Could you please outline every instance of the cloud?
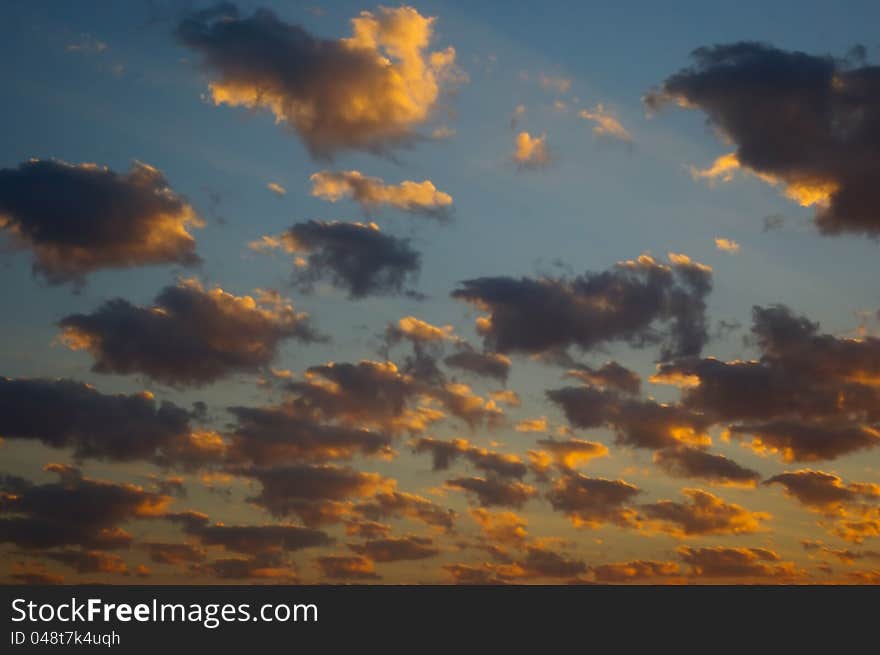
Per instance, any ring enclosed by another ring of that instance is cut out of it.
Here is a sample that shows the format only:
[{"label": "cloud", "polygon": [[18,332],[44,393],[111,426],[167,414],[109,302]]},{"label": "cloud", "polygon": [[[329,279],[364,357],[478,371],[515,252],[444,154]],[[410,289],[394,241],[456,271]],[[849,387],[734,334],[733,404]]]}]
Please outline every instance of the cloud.
[{"label": "cloud", "polygon": [[622,262],[603,273],[589,273],[573,278],[536,278],[484,277],[464,281],[451,295],[474,305],[490,315],[478,319],[477,327],[489,349],[504,354],[515,352],[538,354],[575,346],[587,352],[613,341],[624,341],[637,347],[664,341],[663,359],[678,355],[698,353],[708,338],[705,311],[705,298],[711,288],[711,270],[682,255],[673,255],[671,265],[665,265],[644,254],[635,261]]},{"label": "cloud", "polygon": [[302,526],[289,524],[255,525],[211,524],[203,516],[201,521],[194,517],[182,517],[185,532],[198,538],[203,546],[219,546],[229,552],[252,555],[265,552],[296,551],[308,548],[331,545],[335,541],[322,531]]},{"label": "cloud", "polygon": [[447,532],[453,532],[456,514],[453,510],[444,508],[421,496],[406,492],[392,491],[378,493],[368,500],[355,505],[354,512],[374,521],[380,519],[405,517],[422,522],[432,527]]},{"label": "cloud", "polygon": [[539,83],[543,88],[554,91],[559,94],[564,94],[571,90],[572,81],[565,77],[541,73],[538,79]]},{"label": "cloud", "polygon": [[641,387],[641,379],[638,374],[616,362],[612,361],[604,364],[598,368],[591,367],[587,365],[580,365],[569,370],[565,376],[581,380],[585,385],[603,388],[609,388],[633,394],[639,394]]},{"label": "cloud", "polygon": [[626,562],[610,563],[588,567],[595,582],[615,584],[661,578],[676,577],[681,575],[679,566],[676,562],[645,560],[635,560]]},{"label": "cloud", "polygon": [[249,245],[256,251],[280,249],[287,253],[296,255],[294,279],[303,292],[311,292],[316,282],[325,281],[348,292],[350,299],[360,299],[370,295],[419,295],[404,288],[406,284],[414,281],[421,269],[421,255],[411,248],[408,240],[384,234],[375,223],[309,221],[296,224],[277,237],[265,236]]},{"label": "cloud", "polygon": [[593,459],[607,456],[609,451],[604,444],[573,438],[563,440],[545,439],[537,441],[538,450],[530,450],[528,454],[531,460],[532,468],[540,475],[546,475],[551,463],[556,465],[561,471],[572,471]]},{"label": "cloud", "polygon": [[601,137],[606,137],[619,140],[631,144],[634,140],[632,135],[627,131],[616,117],[601,103],[591,110],[582,110],[577,114],[581,118],[595,123],[592,130],[595,135]]},{"label": "cloud", "polygon": [[624,527],[633,525],[636,519],[635,512],[626,505],[641,492],[638,488],[622,480],[612,480],[601,478],[591,478],[575,472],[570,472],[555,480],[552,488],[547,494],[547,498],[554,509],[568,516],[575,527],[596,528],[608,523]]},{"label": "cloud", "polygon": [[570,424],[575,427],[588,429],[607,426],[614,430],[617,444],[656,450],[684,445],[703,447],[712,443],[707,431],[712,423],[710,419],[678,405],[663,404],[650,399],[637,398],[611,390],[592,387],[567,387],[546,391],[547,397],[562,408]]},{"label": "cloud", "polygon": [[546,133],[539,136],[532,136],[527,131],[522,131],[517,134],[515,141],[515,147],[513,155],[513,160],[517,165],[520,170],[535,169],[546,167],[551,162],[551,155],[546,142]]},{"label": "cloud", "polygon": [[133,538],[118,525],[130,520],[156,518],[162,516],[172,500],[169,496],[153,493],[131,484],[120,484],[87,478],[76,468],[60,464],[48,464],[45,469],[59,476],[59,482],[36,485],[22,479],[6,480],[0,490],[0,543],[12,543],[24,549],[41,549],[77,545],[89,550],[108,550],[128,547]]},{"label": "cloud", "polygon": [[371,560],[377,562],[390,562],[426,559],[437,555],[441,552],[434,544],[432,538],[408,535],[403,537],[369,540],[361,544],[348,544],[354,552],[367,557]]},{"label": "cloud", "polygon": [[280,197],[286,195],[287,191],[283,186],[275,182],[271,182],[267,183],[266,188],[274,194]]},{"label": "cloud", "polygon": [[364,211],[370,213],[382,206],[389,206],[404,212],[438,218],[446,218],[451,210],[453,199],[449,194],[438,190],[430,179],[419,182],[406,180],[397,185],[386,185],[381,178],[366,176],[355,170],[349,171],[321,171],[310,176],[312,184],[311,195],[334,203],[343,198],[350,198],[362,206]]},{"label": "cloud", "polygon": [[528,468],[517,455],[494,452],[474,445],[464,439],[454,439],[447,441],[426,437],[413,440],[412,445],[416,453],[429,452],[433,458],[433,467],[435,471],[448,469],[454,460],[461,457],[467,460],[476,468],[492,475],[500,477],[521,478],[525,476]]},{"label": "cloud", "polygon": [[299,581],[295,566],[290,565],[283,556],[275,552],[264,552],[252,557],[234,557],[217,559],[209,563],[201,564],[194,567],[196,571],[212,574],[223,580],[273,580],[296,585]]},{"label": "cloud", "polygon": [[60,551],[49,551],[38,554],[42,557],[59,562],[73,569],[78,573],[83,574],[103,573],[114,574],[128,573],[128,565],[117,555],[98,551],[76,550],[67,549]]},{"label": "cloud", "polygon": [[522,507],[528,500],[536,495],[537,491],[534,487],[518,481],[509,481],[493,477],[460,477],[445,481],[445,486],[451,489],[467,492],[476,503],[483,507],[502,506],[517,508]]},{"label": "cloud", "polygon": [[528,536],[526,520],[513,512],[505,511],[491,512],[482,508],[472,508],[469,512],[472,518],[479,526],[483,535],[488,543],[512,546],[519,548],[525,545]]},{"label": "cloud", "polygon": [[689,499],[688,503],[665,500],[643,505],[639,509],[650,522],[652,527],[680,538],[695,536],[750,534],[762,530],[761,522],[771,518],[769,514],[762,512],[752,512],[738,505],[726,501],[708,492],[698,489],[683,489],[682,493]]},{"label": "cloud", "polygon": [[690,567],[693,576],[703,578],[747,578],[792,579],[800,576],[801,572],[791,562],[780,562],[781,558],[775,552],[760,548],[745,548],[711,547],[694,548],[682,545],[677,550],[679,556],[684,563]]},{"label": "cloud", "polygon": [[172,565],[176,565],[184,563],[198,563],[204,561],[206,554],[205,549],[198,546],[186,543],[164,542],[145,542],[141,546],[146,549],[149,555],[151,561],[157,564]]},{"label": "cloud", "polygon": [[791,496],[810,509],[828,515],[847,515],[849,505],[868,500],[880,501],[880,485],[869,483],[846,483],[837,475],[809,469],[802,469],[795,471],[778,474],[766,480],[764,484],[779,484],[783,486],[787,495]]},{"label": "cloud", "polygon": [[295,514],[309,527],[341,521],[351,510],[344,501],[354,498],[367,498],[377,493],[394,491],[394,482],[377,474],[358,471],[352,468],[329,465],[309,465],[294,464],[266,467],[233,468],[232,473],[257,480],[261,486],[260,492],[247,500],[252,503],[267,510],[277,518]]},{"label": "cloud", "polygon": [[829,460],[877,446],[880,442],[877,381],[880,377],[880,340],[873,337],[843,338],[821,333],[819,325],[783,306],[753,308],[752,340],[761,351],[760,359],[749,361],[688,358],[660,365],[652,381],[682,385],[682,408],[702,414],[714,423],[728,422],[727,437],[742,441],[759,454],[775,453],[788,462],[807,462]]},{"label": "cloud", "polygon": [[496,379],[503,383],[507,380],[512,363],[509,357],[500,353],[484,352],[479,352],[466,345],[460,345],[458,351],[444,358],[443,362],[449,367],[461,370],[481,377],[492,378]]},{"label": "cloud", "polygon": [[509,125],[511,130],[516,130],[520,122],[524,117],[527,111],[525,105],[520,104],[515,107],[511,117]]},{"label": "cloud", "polygon": [[880,159],[880,111],[875,100],[880,86],[875,67],[854,65],[851,61],[784,50],[756,42],[739,42],[699,48],[692,53],[693,65],[674,74],[646,96],[647,105],[656,108],[669,103],[702,110],[726,140],[737,146],[735,151],[716,162],[706,176],[731,176],[734,170],[743,168],[769,184],[781,186],[786,196],[804,206],[816,206],[816,223],[823,234],[852,232],[876,235],[880,230],[878,170]]},{"label": "cloud", "polygon": [[744,467],[732,460],[722,455],[712,454],[700,449],[684,446],[679,446],[658,451],[654,454],[653,461],[662,470],[672,477],[681,478],[697,478],[713,484],[754,487],[761,477],[758,472]]},{"label": "cloud", "polygon": [[274,292],[259,292],[257,297],[233,295],[219,288],[205,289],[198,280],[188,279],[163,289],[150,307],[136,306],[121,298],[107,301],[91,314],[74,314],[64,317],[59,323],[63,343],[73,350],[86,350],[96,359],[92,370],[101,373],[131,374],[141,373],[157,381],[172,385],[203,385],[234,374],[256,372],[272,363],[282,341],[293,338],[305,343],[321,339],[309,324],[308,315],[295,311],[293,305]]},{"label": "cloud", "polygon": [[32,250],[35,271],[52,284],[73,283],[82,284],[88,274],[102,269],[164,264],[191,266],[199,263],[195,240],[187,229],[202,226],[203,222],[193,207],[181,196],[172,190],[161,171],[140,162],[134,162],[128,173],[123,174],[92,164],[70,164],[57,160],[32,159],[14,168],[0,169],[0,231],[5,232],[14,247]]},{"label": "cloud", "polygon": [[716,249],[720,251],[735,254],[740,251],[740,244],[733,240],[721,237],[716,237],[714,241]]},{"label": "cloud", "polygon": [[518,432],[524,433],[539,432],[546,432],[548,429],[547,417],[541,417],[524,419],[518,422],[513,428]]},{"label": "cloud", "polygon": [[334,580],[374,580],[381,578],[376,574],[374,564],[372,560],[362,556],[324,556],[316,559],[315,562],[323,578]]},{"label": "cloud", "polygon": [[227,409],[236,419],[230,447],[230,460],[249,461],[261,466],[287,462],[315,462],[350,459],[358,454],[367,455],[390,456],[391,437],[384,433],[352,427],[323,424],[314,420],[291,404],[266,407],[231,407]]},{"label": "cloud", "polygon": [[441,382],[437,384],[427,383],[401,371],[391,361],[379,362],[366,360],[358,363],[332,363],[307,369],[304,382],[289,382],[285,388],[296,396],[292,401],[296,407],[317,417],[336,420],[344,424],[381,429],[392,434],[407,432],[414,434],[423,432],[430,425],[446,417],[447,413],[460,419],[471,427],[483,424],[493,428],[504,415],[491,399],[486,399],[474,393],[469,386],[459,383]]},{"label": "cloud", "polygon": [[222,458],[224,447],[221,437],[213,432],[194,428],[191,423],[196,414],[167,401],[158,403],[150,392],[110,395],[101,393],[87,384],[65,379],[24,379],[0,378],[0,434],[9,439],[36,440],[52,448],[71,448],[76,459],[97,459],[115,461],[146,460],[162,465],[190,468]]},{"label": "cloud", "polygon": [[250,16],[243,16],[233,4],[219,4],[212,8],[188,14],[177,26],[174,34],[182,44],[202,55],[202,65],[209,75],[210,100],[215,104],[269,110],[278,122],[296,130],[313,156],[328,157],[339,151],[356,149],[382,153],[415,140],[417,127],[430,119],[445,86],[461,77],[456,68],[454,48],[428,52],[436,19],[422,16],[413,7],[381,8],[375,13],[364,11],[352,21],[352,37],[328,40],[313,36],[300,26],[284,22],[271,10],[259,9]]}]

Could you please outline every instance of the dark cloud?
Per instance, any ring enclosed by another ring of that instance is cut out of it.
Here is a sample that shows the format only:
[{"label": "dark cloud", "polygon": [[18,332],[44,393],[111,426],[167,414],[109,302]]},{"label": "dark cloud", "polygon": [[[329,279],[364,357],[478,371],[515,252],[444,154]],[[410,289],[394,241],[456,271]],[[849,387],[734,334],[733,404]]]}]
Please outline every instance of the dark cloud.
[{"label": "dark cloud", "polygon": [[312,292],[317,282],[326,282],[347,291],[350,299],[360,299],[373,295],[408,295],[419,298],[419,293],[404,288],[417,279],[421,266],[421,254],[410,247],[409,239],[399,238],[383,233],[375,223],[351,223],[335,221],[308,221],[296,224],[277,237],[266,237],[251,244],[251,248],[260,251],[278,248],[295,256],[294,281],[303,292]]},{"label": "dark cloud", "polygon": [[699,48],[693,52],[694,66],[679,71],[646,97],[647,104],[655,108],[669,102],[704,110],[711,124],[737,147],[730,160],[731,168],[743,167],[769,183],[782,185],[787,196],[803,205],[817,205],[816,222],[822,233],[858,232],[873,235],[880,233],[880,107],[880,67],[794,51],[786,51],[756,42],[740,42]]},{"label": "dark cloud", "polygon": [[798,577],[801,573],[791,562],[781,562],[779,555],[772,551],[760,548],[707,547],[697,548],[683,546],[676,549],[682,561],[690,567],[693,576],[703,578],[755,578],[790,579]]},{"label": "dark cloud", "polygon": [[330,545],[335,541],[322,531],[302,526],[281,524],[273,525],[240,525],[212,524],[205,521],[188,521],[184,520],[184,532],[198,538],[201,544],[207,546],[220,546],[231,552],[249,554],[259,553],[265,551],[296,551],[307,548]]},{"label": "dark cloud", "polygon": [[697,489],[685,489],[681,491],[690,501],[686,503],[664,500],[639,506],[639,511],[659,530],[678,537],[685,537],[701,535],[717,535],[750,534],[762,529],[761,522],[769,519],[771,515],[761,512],[752,512],[738,505],[726,501],[710,493]]},{"label": "dark cloud", "polygon": [[537,492],[535,488],[518,481],[509,481],[492,477],[485,478],[479,477],[460,477],[445,481],[445,485],[449,488],[464,491],[471,495],[480,506],[488,507],[493,506],[521,507],[531,498],[535,496]]},{"label": "dark cloud", "polygon": [[368,360],[357,363],[331,363],[307,368],[304,381],[291,382],[285,388],[295,396],[291,401],[298,410],[322,419],[339,421],[344,424],[381,429],[391,434],[402,432],[422,433],[429,425],[446,417],[445,411],[472,426],[482,423],[492,427],[501,420],[503,413],[491,399],[485,399],[473,393],[469,386],[459,383],[429,383],[402,372],[391,361],[377,362]]},{"label": "dark cloud", "polygon": [[381,519],[405,517],[423,522],[428,525],[446,532],[453,532],[456,514],[452,509],[445,509],[425,498],[418,495],[406,492],[393,491],[377,493],[367,501],[359,503],[354,507],[354,511],[373,521]]},{"label": "dark cloud", "polygon": [[204,561],[206,554],[204,549],[198,546],[186,543],[164,542],[145,542],[142,545],[147,551],[151,560],[155,563],[160,564],[175,565],[183,563],[196,563]]},{"label": "dark cloud", "polygon": [[34,257],[34,270],[53,284],[69,282],[82,283],[87,275],[97,270],[172,263],[190,266],[200,261],[195,251],[195,241],[187,229],[202,226],[202,221],[185,199],[173,191],[161,171],[136,161],[128,173],[120,174],[106,168],[88,164],[72,165],[58,160],[34,160],[21,163],[17,168],[0,169],[0,230],[5,231],[14,246],[30,249]]},{"label": "dark cloud", "polygon": [[153,518],[163,515],[172,498],[146,491],[136,485],[112,483],[83,477],[77,468],[51,463],[45,469],[60,476],[58,482],[38,485],[32,484],[24,485],[18,480],[10,487],[0,490],[0,542],[12,543],[28,550],[77,545],[87,549],[102,550],[128,547],[132,538],[119,526],[129,520]]},{"label": "dark cloud", "polygon": [[673,477],[702,479],[710,483],[725,485],[732,485],[753,486],[762,478],[758,472],[744,467],[732,460],[722,455],[713,454],[700,449],[683,446],[658,451],[654,456],[654,462],[661,469]]},{"label": "dark cloud", "polygon": [[661,264],[644,254],[636,261],[621,262],[612,269],[601,273],[589,273],[573,278],[531,278],[487,277],[463,281],[451,296],[473,304],[490,315],[478,319],[477,326],[488,348],[503,354],[514,352],[541,354],[576,346],[588,352],[610,342],[623,341],[635,346],[662,343],[662,358],[699,353],[708,338],[704,299],[711,289],[711,270],[682,255],[671,255],[671,266]]},{"label": "dark cloud", "polygon": [[464,439],[456,439],[445,441],[427,437],[413,440],[412,445],[416,453],[429,452],[433,456],[433,470],[447,470],[453,461],[459,457],[464,458],[476,468],[492,475],[502,477],[523,478],[527,472],[527,467],[519,457],[515,455],[495,452],[476,446]]},{"label": "dark cloud", "polygon": [[326,556],[317,558],[315,562],[323,578],[333,580],[376,580],[381,578],[376,574],[374,565],[371,559],[361,556]]},{"label": "dark cloud", "polygon": [[284,404],[270,407],[231,407],[227,409],[236,419],[230,449],[230,459],[250,461],[260,466],[289,462],[319,462],[333,460],[350,459],[357,454],[368,455],[389,455],[391,439],[387,434],[368,430],[320,423],[307,416],[301,416],[294,405]]},{"label": "dark cloud", "polygon": [[350,511],[344,503],[348,499],[369,497],[378,492],[390,492],[394,486],[393,481],[374,473],[365,473],[351,468],[326,465],[280,465],[272,467],[255,467],[235,469],[235,473],[258,481],[262,487],[260,493],[248,500],[277,516],[297,515],[309,526],[338,522]]},{"label": "dark cloud", "polygon": [[632,394],[638,394],[641,389],[641,379],[638,374],[616,362],[612,361],[604,364],[598,368],[591,367],[586,365],[580,365],[568,371],[567,376],[578,379],[590,386],[615,389]]},{"label": "dark cloud", "polygon": [[350,544],[349,547],[355,552],[377,562],[391,562],[407,560],[420,560],[436,556],[441,552],[434,544],[432,538],[407,535],[399,538],[390,538],[366,541],[362,544]]},{"label": "dark cloud", "polygon": [[880,378],[880,338],[840,338],[820,332],[819,325],[783,306],[754,307],[751,339],[762,352],[759,360],[726,362],[714,359],[689,358],[662,364],[652,380],[677,384],[683,387],[681,407],[699,413],[715,423],[729,422],[728,435],[740,440],[751,440],[750,447],[759,452],[776,452],[786,461],[815,461],[832,459],[880,445],[880,393],[875,381]]},{"label": "dark cloud", "polygon": [[838,475],[808,469],[779,474],[767,479],[764,484],[781,484],[787,493],[809,508],[830,515],[845,513],[847,505],[868,500],[880,500],[880,485],[869,483],[845,483]]},{"label": "dark cloud", "polygon": [[283,553],[276,551],[265,551],[250,557],[234,557],[217,559],[209,563],[195,565],[194,570],[210,574],[225,580],[269,580],[293,584],[298,583],[298,576],[295,566],[288,562]]},{"label": "dark cloud", "polygon": [[631,526],[636,518],[635,512],[626,505],[642,492],[636,487],[622,480],[610,480],[602,478],[591,478],[575,472],[571,472],[562,476],[554,481],[552,489],[547,493],[547,498],[554,509],[566,515],[576,527],[584,527],[595,528],[607,523],[622,526]]},{"label": "dark cloud", "polygon": [[121,298],[107,301],[91,314],[75,314],[64,317],[59,323],[62,330],[62,339],[70,349],[88,351],[95,359],[93,370],[97,372],[123,374],[141,373],[160,382],[175,385],[202,385],[234,374],[255,372],[269,365],[276,356],[279,346],[285,339],[293,338],[303,342],[312,342],[319,338],[310,326],[307,315],[295,312],[292,305],[272,292],[264,292],[256,299],[249,296],[235,296],[218,288],[207,290],[196,280],[182,280],[177,285],[164,287],[151,307],[136,306]]},{"label": "dark cloud", "polygon": [[165,465],[176,465],[188,468],[219,457],[222,453],[222,443],[216,435],[195,429],[191,424],[194,414],[168,401],[159,403],[148,393],[104,395],[87,384],[65,379],[22,379],[0,378],[0,434],[9,439],[37,440],[51,448],[71,448],[76,459],[94,458],[116,461],[146,460]]},{"label": "dark cloud", "polygon": [[503,383],[507,381],[511,366],[511,361],[507,356],[497,353],[479,352],[468,346],[464,346],[454,353],[444,358],[444,365],[471,373],[477,376],[496,379]]},{"label": "dark cloud", "polygon": [[352,20],[353,36],[346,39],[320,39],[297,25],[285,23],[268,9],[259,9],[250,16],[242,16],[236,6],[227,3],[189,14],[178,24],[174,34],[180,42],[202,55],[202,64],[211,77],[210,94],[213,103],[267,109],[280,122],[296,130],[314,156],[327,157],[340,150],[357,149],[382,152],[414,140],[416,127],[428,120],[438,100],[443,83],[455,77],[454,50],[426,52],[433,35],[433,18],[422,17],[413,7],[381,8],[377,13],[363,12]]},{"label": "dark cloud", "polygon": [[79,574],[106,573],[122,574],[128,572],[128,567],[120,556],[113,554],[99,551],[69,550],[51,551],[38,554],[42,557],[59,562],[73,569]]},{"label": "dark cloud", "polygon": [[659,449],[679,446],[683,444],[707,445],[710,440],[706,432],[713,422],[707,418],[678,405],[662,404],[650,399],[637,398],[611,390],[588,387],[567,387],[547,391],[548,399],[561,406],[571,426],[588,429],[607,426],[613,429],[618,443],[638,448]]}]

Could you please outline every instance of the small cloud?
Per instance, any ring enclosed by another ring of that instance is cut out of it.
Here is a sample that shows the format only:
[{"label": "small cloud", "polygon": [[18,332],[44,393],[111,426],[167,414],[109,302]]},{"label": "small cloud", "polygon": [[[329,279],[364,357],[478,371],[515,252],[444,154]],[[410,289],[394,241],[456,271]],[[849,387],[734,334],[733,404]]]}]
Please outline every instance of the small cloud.
[{"label": "small cloud", "polygon": [[722,237],[715,237],[715,246],[717,250],[733,254],[740,252],[740,244],[734,240]]},{"label": "small cloud", "polygon": [[431,134],[431,138],[435,140],[444,140],[452,137],[456,134],[456,130],[446,125],[442,125],[437,127],[433,130]]},{"label": "small cloud", "polygon": [[76,41],[67,45],[65,51],[69,53],[75,53],[88,55],[93,54],[100,54],[107,50],[108,46],[105,42],[99,40],[90,34],[85,33],[80,35],[80,38]]},{"label": "small cloud", "polygon": [[627,131],[616,117],[601,103],[591,110],[581,110],[578,114],[580,118],[594,122],[593,133],[598,136],[604,136],[614,138],[631,144],[634,140],[631,134]]},{"label": "small cloud", "polygon": [[550,163],[550,154],[546,142],[546,134],[543,134],[539,137],[533,137],[528,132],[524,131],[518,134],[516,138],[513,159],[518,165],[520,169],[532,169],[544,167]]},{"label": "small cloud", "polygon": [[510,120],[510,129],[514,130],[518,127],[519,123],[524,117],[526,112],[526,107],[522,104],[518,104],[515,108],[512,116]]},{"label": "small cloud", "polygon": [[286,188],[279,184],[275,182],[269,182],[266,186],[266,188],[276,195],[280,196],[284,196],[287,192]]},{"label": "small cloud", "polygon": [[539,83],[543,88],[554,91],[560,94],[564,94],[570,91],[572,83],[570,79],[559,76],[555,76],[544,74],[542,73],[539,77]]}]

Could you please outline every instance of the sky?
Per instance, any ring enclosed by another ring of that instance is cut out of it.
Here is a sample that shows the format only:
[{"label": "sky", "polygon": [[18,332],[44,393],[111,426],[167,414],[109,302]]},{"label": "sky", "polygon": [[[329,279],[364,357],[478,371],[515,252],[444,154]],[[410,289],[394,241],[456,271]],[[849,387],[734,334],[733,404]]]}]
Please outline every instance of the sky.
[{"label": "sky", "polygon": [[667,3],[660,12],[650,3],[431,2],[383,6],[352,3],[12,2],[1,20],[0,189],[0,581],[25,583],[752,584],[877,583],[880,579],[880,304],[874,272],[880,223],[880,5],[868,2]]}]

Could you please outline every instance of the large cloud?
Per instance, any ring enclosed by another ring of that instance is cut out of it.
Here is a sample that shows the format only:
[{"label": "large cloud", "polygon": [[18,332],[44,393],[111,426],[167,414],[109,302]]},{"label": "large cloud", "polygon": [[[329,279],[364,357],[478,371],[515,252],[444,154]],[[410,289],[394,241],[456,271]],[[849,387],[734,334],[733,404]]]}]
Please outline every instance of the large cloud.
[{"label": "large cloud", "polygon": [[74,165],[55,160],[30,160],[13,169],[0,169],[0,230],[8,234],[14,246],[31,249],[34,256],[34,270],[54,284],[69,282],[82,283],[86,275],[100,269],[174,263],[187,266],[200,262],[195,250],[195,241],[187,228],[203,226],[202,220],[187,201],[172,190],[161,171],[136,161],[128,173],[122,174],[91,164]]},{"label": "large cloud", "polygon": [[521,352],[534,354],[563,350],[571,346],[592,350],[614,341],[622,341],[638,346],[663,342],[663,359],[675,356],[699,353],[708,338],[705,313],[705,298],[711,288],[711,270],[682,255],[671,254],[671,265],[665,265],[644,254],[634,261],[621,262],[606,272],[589,273],[573,278],[533,278],[485,277],[464,281],[451,295],[470,303],[490,314],[477,320],[477,327],[489,348],[501,353]]},{"label": "large cloud", "polygon": [[214,104],[269,109],[277,121],[295,129],[314,156],[327,156],[344,149],[360,149],[383,152],[413,140],[416,128],[428,120],[437,104],[444,83],[456,77],[454,49],[427,52],[434,31],[434,18],[424,17],[411,7],[381,8],[375,13],[365,11],[352,20],[352,37],[335,40],[316,38],[299,26],[286,23],[269,10],[263,8],[246,18],[232,4],[223,4],[185,16],[174,33],[184,45],[200,53],[210,78],[210,97]]},{"label": "large cloud", "polygon": [[35,439],[52,448],[72,448],[74,457],[81,459],[91,458],[118,461],[144,460],[187,468],[221,458],[224,449],[222,439],[216,433],[194,428],[191,423],[195,414],[167,401],[158,403],[149,392],[110,395],[101,393],[89,385],[71,380],[23,379],[0,378],[0,434],[9,439]]},{"label": "large cloud", "polygon": [[310,292],[317,282],[324,281],[347,291],[351,299],[359,299],[371,295],[397,295],[404,294],[419,297],[418,293],[404,287],[418,276],[421,265],[421,255],[411,248],[408,240],[384,234],[375,223],[324,221],[310,221],[296,224],[277,237],[267,236],[249,245],[256,251],[280,249],[295,256],[294,280],[303,291]]},{"label": "large cloud", "polygon": [[365,212],[371,213],[380,206],[388,206],[405,212],[437,218],[446,218],[451,210],[453,199],[449,194],[438,190],[430,180],[419,182],[406,180],[397,185],[385,184],[381,178],[366,176],[355,170],[348,171],[321,171],[311,175],[312,188],[311,195],[333,202],[346,198],[351,198],[361,206]]},{"label": "large cloud", "polygon": [[759,43],[742,42],[699,48],[693,52],[694,65],[669,77],[660,87],[647,95],[646,102],[655,108],[671,101],[683,107],[702,109],[716,128],[736,146],[736,151],[718,160],[704,176],[728,176],[741,166],[771,184],[783,186],[785,194],[803,206],[816,205],[816,221],[823,233],[856,232],[877,235],[880,231],[880,67],[868,65],[856,66],[844,60],[783,50]]},{"label": "large cloud", "polygon": [[85,549],[102,550],[128,547],[133,538],[119,526],[129,520],[161,517],[172,500],[169,496],[153,493],[131,484],[120,484],[86,478],[75,468],[59,464],[50,464],[45,469],[60,476],[58,482],[36,485],[24,480],[7,478],[0,489],[0,542],[12,543],[26,549],[39,549],[63,546],[80,546]]},{"label": "large cloud", "polygon": [[107,301],[91,314],[70,314],[59,321],[63,342],[73,350],[87,350],[95,359],[95,372],[124,374],[141,373],[161,382],[173,385],[202,385],[236,373],[256,372],[272,363],[282,340],[293,338],[307,343],[319,338],[311,327],[306,314],[296,312],[291,304],[273,292],[262,292],[256,299],[250,296],[236,296],[217,288],[207,290],[196,280],[189,279],[163,289],[151,307],[138,306],[119,298]]},{"label": "large cloud", "polygon": [[728,436],[745,442],[758,453],[777,453],[786,461],[808,462],[833,459],[880,445],[880,434],[877,424],[880,419],[880,338],[843,338],[821,333],[818,325],[782,306],[754,307],[753,340],[762,352],[759,360],[726,362],[711,358],[704,359],[688,358],[660,365],[654,380],[683,386],[681,411],[699,412],[710,423],[728,423]]}]

